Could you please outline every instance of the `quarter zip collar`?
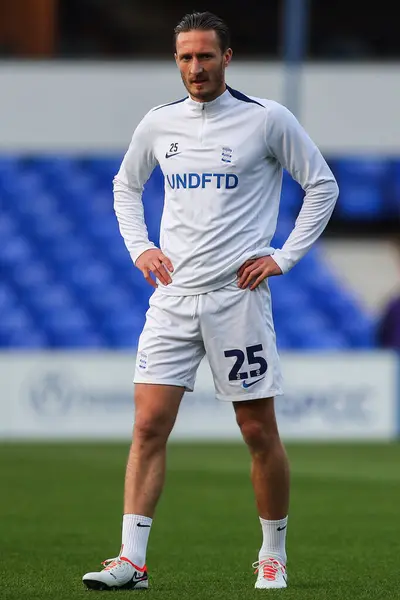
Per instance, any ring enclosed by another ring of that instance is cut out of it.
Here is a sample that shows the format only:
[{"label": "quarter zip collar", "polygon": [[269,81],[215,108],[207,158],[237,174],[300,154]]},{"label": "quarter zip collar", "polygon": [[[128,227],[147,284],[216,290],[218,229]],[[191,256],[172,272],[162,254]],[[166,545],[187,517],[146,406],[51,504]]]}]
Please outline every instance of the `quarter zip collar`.
[{"label": "quarter zip collar", "polygon": [[189,97],[184,101],[190,111],[195,114],[200,114],[204,111],[206,111],[208,115],[216,114],[222,111],[227,107],[231,105],[235,100],[231,94],[228,87],[223,93],[213,100],[208,102],[198,102]]}]

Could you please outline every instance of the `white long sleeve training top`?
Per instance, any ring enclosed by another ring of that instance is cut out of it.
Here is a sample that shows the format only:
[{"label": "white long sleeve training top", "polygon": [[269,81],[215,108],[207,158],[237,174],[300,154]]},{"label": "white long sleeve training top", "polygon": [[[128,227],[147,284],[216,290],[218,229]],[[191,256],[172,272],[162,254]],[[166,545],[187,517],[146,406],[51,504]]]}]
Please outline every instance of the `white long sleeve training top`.
[{"label": "white long sleeve training top", "polygon": [[[320,151],[291,112],[275,101],[247,96],[227,86],[224,93],[213,101],[202,103],[187,98],[151,109],[137,126],[114,182],[114,207],[122,236],[134,263],[145,250],[155,247],[149,239],[144,217],[142,198],[143,187],[158,163],[164,175],[165,185],[164,206],[160,231],[160,248],[173,264],[172,283],[167,286],[159,283],[162,292],[176,296],[205,293],[227,285],[236,279],[236,272],[245,260],[271,254],[283,273],[290,270],[304,255],[323,232],[332,214],[338,195],[338,186],[332,173]],[[276,228],[281,194],[283,167],[300,184],[305,193],[303,204],[291,233],[281,249],[272,248],[270,244]]]}]

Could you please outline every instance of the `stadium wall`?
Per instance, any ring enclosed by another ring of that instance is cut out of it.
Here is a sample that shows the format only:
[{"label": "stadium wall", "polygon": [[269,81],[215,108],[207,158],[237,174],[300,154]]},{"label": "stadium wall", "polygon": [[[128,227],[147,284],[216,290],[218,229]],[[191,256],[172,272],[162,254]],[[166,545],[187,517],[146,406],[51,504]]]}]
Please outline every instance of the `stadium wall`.
[{"label": "stadium wall", "polygon": [[[173,100],[186,95],[172,57],[170,62],[81,62],[0,62],[0,104],[1,126],[0,151],[66,151],[97,152],[125,150],[134,128],[140,119],[152,106]],[[307,64],[303,70],[303,79],[300,120],[325,153],[384,154],[398,154],[400,147],[400,120],[397,115],[400,104],[400,69],[398,64],[352,63],[347,65],[327,64]],[[230,85],[249,94],[283,101],[283,94],[285,73],[281,63],[234,61],[227,71],[227,80]]]},{"label": "stadium wall", "polygon": [[[127,352],[111,353],[7,353],[0,354],[0,439],[119,439],[126,440],[130,439],[133,419],[132,382],[135,354]],[[393,440],[399,435],[400,362],[396,354],[383,352],[353,353],[281,354],[285,381],[285,395],[276,401],[278,421],[282,435],[287,440]],[[209,440],[240,439],[231,404],[215,400],[212,375],[205,359],[200,366],[194,393],[185,394],[172,439]]]}]

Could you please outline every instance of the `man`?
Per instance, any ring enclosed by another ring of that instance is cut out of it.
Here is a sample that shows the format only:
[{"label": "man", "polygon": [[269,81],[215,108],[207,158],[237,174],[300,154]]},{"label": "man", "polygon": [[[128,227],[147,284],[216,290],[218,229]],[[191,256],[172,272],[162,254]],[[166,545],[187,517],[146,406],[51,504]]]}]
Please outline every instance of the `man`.
[{"label": "man", "polygon": [[[232,402],[236,418],[251,455],[253,484],[263,538],[258,558],[256,588],[283,588],[287,586],[285,545],[289,499],[289,466],[279,435],[274,412],[274,396],[283,394],[267,278],[289,271],[309,249],[324,230],[333,210],[339,192],[334,178],[320,152],[291,113],[277,102],[250,97],[225,85],[225,70],[232,58],[228,30],[224,22],[210,12],[187,14],[175,29],[175,59],[188,94],[187,98],[151,109],[138,126],[114,182],[115,209],[122,235],[135,265],[156,289],[151,298],[145,326],[139,341],[135,378],[135,425],[126,471],[121,551],[118,557],[105,562],[105,570],[84,575],[83,582],[91,589],[147,588],[146,550],[155,510],[164,483],[166,442],[173,427],[184,391],[193,391],[197,367],[206,352],[212,372],[218,399]],[[305,190],[304,202],[294,228],[281,250],[269,246],[274,233],[278,214],[283,168],[287,169]],[[165,175],[165,202],[160,235],[160,251],[148,238],[141,198],[143,187],[157,163]]]}]

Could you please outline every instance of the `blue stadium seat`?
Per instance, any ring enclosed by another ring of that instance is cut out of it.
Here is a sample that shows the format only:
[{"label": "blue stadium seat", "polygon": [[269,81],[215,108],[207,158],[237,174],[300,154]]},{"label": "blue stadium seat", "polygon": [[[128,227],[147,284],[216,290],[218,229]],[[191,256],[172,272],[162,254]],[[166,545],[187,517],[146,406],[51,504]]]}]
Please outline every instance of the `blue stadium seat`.
[{"label": "blue stadium seat", "polygon": [[104,318],[104,315],[115,311],[121,313],[126,312],[138,305],[137,304],[127,290],[122,287],[110,286],[106,286],[100,295],[95,289],[88,289],[85,299],[85,304],[89,307],[91,311],[98,314],[99,318]]},{"label": "blue stadium seat", "polygon": [[0,238],[3,245],[6,240],[8,240],[13,237],[17,231],[17,222],[12,216],[5,212],[0,212]]},{"label": "blue stadium seat", "polygon": [[301,207],[304,195],[304,193],[301,187],[289,174],[285,169],[283,172],[282,188],[282,192],[280,210],[286,214],[297,214]]},{"label": "blue stadium seat", "polygon": [[391,164],[391,179],[390,177],[391,184],[390,195],[389,200],[391,213],[395,218],[400,219],[400,160],[393,160]]},{"label": "blue stadium seat", "polygon": [[340,193],[339,199],[335,210],[337,215],[349,218],[356,218],[372,220],[388,211],[387,201],[390,164],[388,160],[381,157],[375,158],[349,158],[339,159],[332,162],[332,169],[338,182]]},{"label": "blue stadium seat", "polygon": [[90,240],[79,235],[75,231],[74,235],[65,237],[61,240],[53,245],[51,253],[47,256],[47,260],[62,277],[65,271],[69,271],[77,265],[85,265],[88,261],[93,260],[95,253]]},{"label": "blue stadium seat", "polygon": [[24,237],[17,235],[3,238],[2,239],[1,255],[3,266],[13,268],[19,264],[25,264],[31,260],[32,256],[32,246]]},{"label": "blue stadium seat", "polygon": [[151,190],[155,191],[158,193],[163,192],[164,186],[164,176],[158,164],[151,174],[150,178],[146,184],[146,187]]},{"label": "blue stadium seat", "polygon": [[99,243],[103,248],[112,244],[116,244],[120,245],[122,241],[117,222],[115,217],[110,213],[104,217],[94,216],[86,225],[86,229],[87,235],[91,236],[91,237],[95,243]]},{"label": "blue stadium seat", "polygon": [[75,167],[70,177],[64,181],[58,181],[58,185],[55,188],[54,192],[57,196],[63,208],[77,217],[86,217],[91,214],[91,201],[94,191],[94,183],[90,173],[83,172],[77,167]]},{"label": "blue stadium seat", "polygon": [[272,296],[272,303],[274,319],[277,320],[281,319],[284,320],[288,319],[293,311],[295,309],[301,313],[307,309],[309,305],[309,298],[306,292],[303,288],[295,286],[283,277],[278,277],[269,279],[269,285]]},{"label": "blue stadium seat", "polygon": [[103,340],[101,334],[95,330],[89,317],[80,307],[76,306],[71,308],[64,308],[61,310],[47,312],[42,319],[42,325],[48,336],[52,347],[65,347],[70,348],[93,347],[103,347]]},{"label": "blue stadium seat", "polygon": [[69,288],[63,284],[51,283],[46,282],[31,288],[27,302],[33,313],[35,313],[38,319],[46,319],[48,315],[53,315],[57,314],[60,316],[64,311],[73,309],[76,303],[75,299]]},{"label": "blue stadium seat", "polygon": [[91,214],[95,217],[106,219],[115,217],[113,204],[114,200],[112,191],[101,189],[96,191],[95,191],[90,199],[90,206]]},{"label": "blue stadium seat", "polygon": [[[134,266],[120,234],[113,208],[112,179],[119,167],[122,156],[77,156],[56,154],[52,156],[0,157],[0,197],[5,208],[0,214],[1,263],[2,275],[0,282],[0,346],[20,348],[134,348],[137,344],[153,289]],[[279,349],[330,350],[371,347],[374,342],[374,322],[329,269],[315,247],[287,276],[271,278],[269,283],[273,296],[273,310]],[[336,173],[342,184],[341,195],[346,216],[376,213],[387,198],[386,189],[389,184],[394,204],[400,197],[400,166],[396,161],[390,163],[390,179],[387,178],[387,162],[347,159],[336,163]],[[284,172],[281,212],[272,245],[278,248],[282,246],[292,229],[303,195],[301,187]],[[145,186],[143,197],[145,217],[151,239],[157,244],[162,211],[164,178],[158,166]]]},{"label": "blue stadium seat", "polygon": [[57,212],[57,199],[52,195],[39,189],[35,191],[31,190],[27,193],[23,191],[18,193],[11,201],[9,209],[14,219],[16,219],[21,230],[26,236],[32,235],[32,230],[37,223],[46,223],[50,226]]},{"label": "blue stadium seat", "polygon": [[86,158],[81,162],[81,168],[92,175],[95,182],[96,187],[111,193],[112,189],[113,180],[119,170],[123,158],[122,154],[118,156],[113,155],[111,156],[102,156]]},{"label": "blue stadium seat", "polygon": [[32,260],[20,263],[14,265],[12,270],[9,271],[9,280],[20,295],[24,297],[25,304],[29,304],[28,299],[38,288],[41,289],[45,285],[49,286],[53,285],[54,280],[52,271],[47,266],[45,263]]},{"label": "blue stadium seat", "polygon": [[5,316],[11,310],[19,304],[18,296],[10,285],[4,281],[0,281],[0,313],[2,320]]},{"label": "blue stadium seat", "polygon": [[128,251],[123,241],[121,235],[120,238],[109,246],[109,259],[113,269],[123,273],[127,273],[135,268]]},{"label": "blue stadium seat", "polygon": [[294,226],[295,222],[295,216],[288,213],[279,214],[275,235],[271,241],[271,246],[275,248],[279,248],[283,246],[284,243],[290,234]]},{"label": "blue stadium seat", "polygon": [[[68,217],[55,213],[49,213],[48,218],[36,217],[32,217],[30,220],[30,237],[34,240],[38,247],[41,247],[44,253],[48,247],[52,251],[56,245],[62,245],[68,238],[72,239],[75,233],[75,228],[72,220]],[[26,228],[24,232],[28,233]]]},{"label": "blue stadium seat", "polygon": [[76,167],[76,159],[72,156],[67,154],[55,155],[39,155],[28,157],[22,162],[22,166],[25,171],[38,172],[43,178],[52,177],[59,178],[65,174],[69,176]]},{"label": "blue stadium seat", "polygon": [[43,183],[39,173],[25,173],[22,171],[15,173],[11,171],[7,171],[2,174],[0,178],[0,193],[5,197],[8,208],[13,209],[15,205],[18,210],[18,203],[24,203],[33,207],[36,204],[31,200],[36,197],[39,193],[43,191]]},{"label": "blue stadium seat", "polygon": [[0,321],[0,346],[12,346],[20,347],[25,339],[28,345],[29,340],[35,339],[39,344],[40,347],[45,344],[46,338],[41,332],[37,331],[28,310],[20,305],[14,305],[3,312]]},{"label": "blue stadium seat", "polygon": [[18,329],[11,332],[4,338],[0,332],[0,347],[2,346],[11,347],[15,349],[47,349],[50,345],[50,340],[43,331],[39,331],[38,329],[27,327],[23,329]]},{"label": "blue stadium seat", "polygon": [[108,338],[113,346],[133,348],[137,346],[138,340],[145,321],[144,314],[137,310],[138,309],[133,307],[123,311],[114,310],[106,314],[104,319],[103,326]]},{"label": "blue stadium seat", "polygon": [[349,348],[346,338],[339,332],[329,329],[318,331],[315,330],[309,331],[307,335],[298,337],[298,333],[293,339],[292,342],[295,347],[304,351],[329,351],[336,350],[343,351]]},{"label": "blue stadium seat", "polygon": [[0,182],[4,175],[8,175],[10,173],[15,174],[19,173],[20,169],[20,159],[18,156],[6,155],[0,155]]},{"label": "blue stadium seat", "polygon": [[293,311],[286,315],[286,329],[289,333],[292,339],[294,338],[298,339],[298,343],[307,347],[309,336],[316,334],[322,336],[328,328],[326,321],[315,309],[310,306],[302,310],[300,319],[297,313]]}]

